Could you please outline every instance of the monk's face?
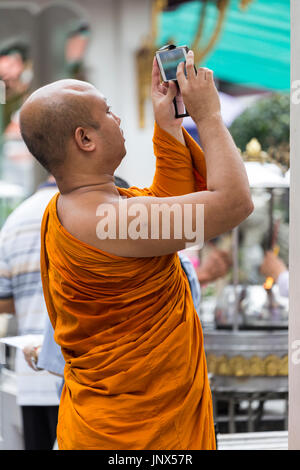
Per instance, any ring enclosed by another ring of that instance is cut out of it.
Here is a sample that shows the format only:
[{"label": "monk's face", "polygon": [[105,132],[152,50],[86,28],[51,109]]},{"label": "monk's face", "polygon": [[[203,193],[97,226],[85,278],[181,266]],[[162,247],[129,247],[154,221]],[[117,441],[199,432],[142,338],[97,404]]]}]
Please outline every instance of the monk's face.
[{"label": "monk's face", "polygon": [[111,109],[104,96],[100,94],[96,89],[92,104],[92,113],[93,117],[99,124],[99,128],[98,137],[96,141],[97,148],[99,151],[99,156],[107,161],[110,160],[115,168],[119,165],[126,153],[125,140],[122,129],[120,126],[121,120]]},{"label": "monk's face", "polygon": [[[34,143],[35,130],[45,137],[42,141],[45,148],[39,149],[40,153],[49,158],[49,167],[51,167],[51,160],[55,154],[57,162],[61,158],[71,162],[72,167],[77,154],[77,169],[81,165],[88,170],[85,163],[88,162],[90,171],[104,171],[112,174],[119,165],[126,153],[125,142],[120,124],[120,118],[113,113],[103,95],[91,84],[77,80],[67,79],[51,83],[35,91],[26,101],[21,110],[21,118],[23,130],[27,137],[28,142]],[[56,136],[59,137],[57,146]],[[53,173],[56,168],[51,168]],[[66,155],[62,157],[64,151]]]}]

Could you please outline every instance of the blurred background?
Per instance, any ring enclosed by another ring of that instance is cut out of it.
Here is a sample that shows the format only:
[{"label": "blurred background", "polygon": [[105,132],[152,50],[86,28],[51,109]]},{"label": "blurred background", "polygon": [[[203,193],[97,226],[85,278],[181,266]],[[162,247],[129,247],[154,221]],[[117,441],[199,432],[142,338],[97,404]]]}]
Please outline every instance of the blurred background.
[{"label": "blurred background", "polygon": [[[198,312],[203,325],[208,365],[215,406],[215,419],[220,435],[239,436],[275,432],[272,445],[286,446],[287,402],[288,297],[282,294],[271,271],[261,269],[268,251],[280,259],[288,270],[289,190],[289,102],[290,80],[290,13],[288,0],[144,0],[0,1],[0,80],[5,89],[5,99],[0,106],[0,227],[18,203],[33,193],[47,175],[28,152],[20,136],[17,114],[24,100],[36,88],[58,79],[72,77],[91,82],[106,96],[114,112],[121,117],[126,140],[127,155],[116,173],[131,185],[146,186],[151,184],[155,166],[152,146],[153,118],[150,96],[151,67],[155,51],[164,44],[186,45],[194,50],[197,65],[212,68],[220,95],[223,119],[233,136],[246,165],[255,207],[253,214],[237,229],[211,242],[201,250],[193,249],[186,252],[197,272],[215,250],[225,252],[231,260],[225,272],[202,282],[200,274],[201,302]],[[16,406],[8,419],[2,406],[2,436],[6,426],[12,426],[9,439],[21,442],[21,433]],[[1,317],[0,332],[2,336],[14,334],[14,324],[10,314]],[[183,120],[185,127],[201,145],[194,122],[188,117]],[[7,367],[13,372],[13,360]],[[235,437],[237,447],[241,442]]]}]

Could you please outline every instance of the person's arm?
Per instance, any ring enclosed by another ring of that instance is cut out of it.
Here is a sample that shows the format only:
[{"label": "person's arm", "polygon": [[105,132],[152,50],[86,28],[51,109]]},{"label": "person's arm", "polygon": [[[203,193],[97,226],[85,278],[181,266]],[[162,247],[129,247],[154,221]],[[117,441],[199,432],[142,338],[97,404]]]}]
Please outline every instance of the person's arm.
[{"label": "person's arm", "polygon": [[262,274],[267,277],[272,277],[277,284],[279,288],[280,295],[284,297],[289,297],[289,276],[288,269],[283,260],[276,255],[273,251],[267,251],[260,269],[261,273]]},{"label": "person's arm", "polygon": [[277,256],[273,251],[270,250],[265,253],[264,259],[260,268],[261,274],[262,274],[267,277],[272,277],[277,283],[277,280],[280,274],[286,271],[287,271],[287,267],[282,259]]},{"label": "person's arm", "polygon": [[211,252],[203,262],[197,269],[197,274],[200,284],[204,284],[212,282],[226,275],[231,265],[230,257],[228,253],[222,250],[215,248]]},{"label": "person's arm", "polygon": [[160,197],[177,196],[190,193],[196,191],[191,155],[188,147],[178,140],[173,136],[163,129],[155,122],[153,141],[154,152],[156,159],[156,169],[149,195]]},{"label": "person's arm", "polygon": [[207,188],[210,194],[210,205],[214,204],[216,208],[215,217],[222,217],[223,215],[219,209],[222,207],[228,218],[232,220],[241,216],[244,211],[250,213],[253,209],[248,179],[242,158],[234,142],[221,117],[219,97],[214,83],[213,72],[205,68],[200,68],[196,74],[194,68],[193,54],[190,50],[186,63],[187,77],[184,73],[184,63],[179,64],[177,77],[186,107],[196,124],[205,155],[206,160]]},{"label": "person's arm", "polygon": [[[41,367],[39,363],[39,358],[41,353],[42,345],[37,346],[32,344],[30,344],[23,348],[24,359],[25,359],[29,367],[38,372],[39,371],[46,370],[53,375],[62,378],[64,377],[62,368],[62,372],[59,368],[58,370],[52,371],[50,365],[50,371],[49,369],[45,367]],[[52,361],[51,355],[48,359],[48,361],[51,365],[51,359]]]},{"label": "person's arm", "polygon": [[153,141],[154,151],[156,158],[156,169],[154,178],[148,194],[158,197],[176,196],[190,193],[206,187],[199,188],[195,179],[195,171],[196,167],[195,162],[200,163],[198,169],[204,183],[205,183],[206,170],[204,154],[199,146],[182,126],[183,119],[175,118],[175,112],[173,100],[177,92],[177,88],[174,82],[161,83],[159,69],[155,58],[154,60],[152,74],[152,99],[155,121]]}]

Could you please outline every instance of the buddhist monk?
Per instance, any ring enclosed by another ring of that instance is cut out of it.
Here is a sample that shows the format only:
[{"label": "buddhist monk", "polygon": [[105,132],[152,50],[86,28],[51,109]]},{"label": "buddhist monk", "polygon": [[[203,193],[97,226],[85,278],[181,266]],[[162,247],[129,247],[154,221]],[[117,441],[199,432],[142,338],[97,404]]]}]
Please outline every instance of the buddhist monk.
[{"label": "buddhist monk", "polygon": [[[174,117],[173,99],[177,92],[175,83],[161,84],[157,62],[153,61],[152,94],[155,123],[153,142],[157,168],[150,188],[117,188],[114,183],[114,173],[126,154],[125,142],[120,119],[111,109],[106,99],[94,86],[81,81],[63,80],[48,85],[34,92],[23,105],[20,118],[22,135],[31,153],[55,176],[59,191],[49,204],[44,215],[41,238],[41,266],[44,294],[50,319],[66,362],[64,373],[65,383],[61,398],[57,436],[60,449],[158,450],[163,449],[215,449],[212,403],[206,365],[201,326],[194,307],[187,279],[181,267],[177,253],[192,241],[184,232],[178,237],[178,220],[171,216],[169,237],[163,235],[163,217],[151,219],[153,207],[164,202],[164,208],[179,207],[207,240],[233,228],[248,216],[253,209],[247,178],[241,157],[221,118],[219,97],[214,83],[212,71],[200,67],[195,73],[193,53],[189,53],[184,73],[184,63],[178,65],[177,78],[184,102],[199,131],[203,151],[182,127],[182,120]],[[202,226],[197,225],[198,210],[184,211],[187,206],[194,209],[199,205],[204,205],[204,218]],[[143,159],[143,148],[139,148],[139,158]],[[140,207],[137,224],[136,204]]]}]

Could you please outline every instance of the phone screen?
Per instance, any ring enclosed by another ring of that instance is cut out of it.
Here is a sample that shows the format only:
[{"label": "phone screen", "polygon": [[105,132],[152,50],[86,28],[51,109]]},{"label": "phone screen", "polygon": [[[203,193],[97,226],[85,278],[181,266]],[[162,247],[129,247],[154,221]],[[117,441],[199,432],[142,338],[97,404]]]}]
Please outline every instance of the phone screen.
[{"label": "phone screen", "polygon": [[178,64],[186,60],[184,50],[183,48],[177,48],[173,49],[159,52],[159,54],[162,66],[164,70],[166,78],[166,80],[176,80],[176,76],[177,68]]}]

